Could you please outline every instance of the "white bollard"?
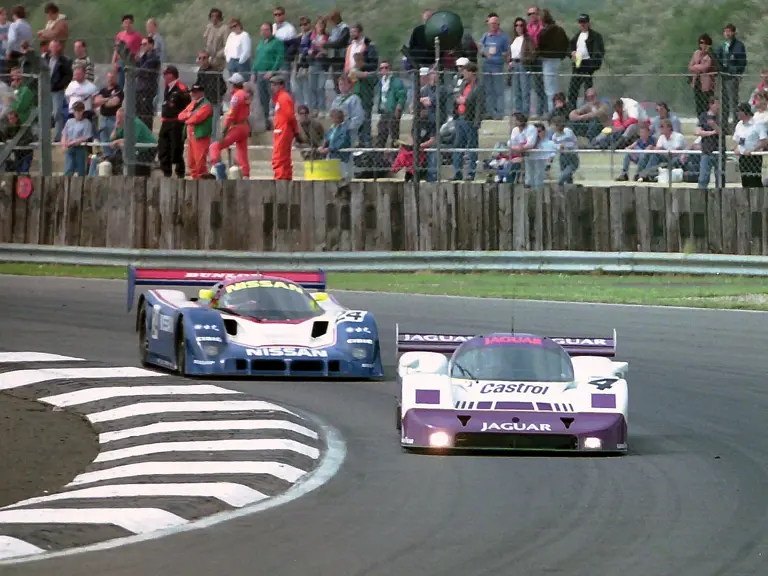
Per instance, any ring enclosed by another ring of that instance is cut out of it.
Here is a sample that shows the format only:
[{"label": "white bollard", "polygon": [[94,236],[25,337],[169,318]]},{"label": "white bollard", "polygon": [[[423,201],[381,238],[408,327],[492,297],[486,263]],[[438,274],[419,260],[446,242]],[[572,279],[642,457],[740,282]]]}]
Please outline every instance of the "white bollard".
[{"label": "white bollard", "polygon": [[233,165],[229,167],[228,172],[228,179],[232,180],[241,179],[242,177],[242,173],[240,167],[236,165]]},{"label": "white bollard", "polygon": [[113,167],[111,162],[105,160],[98,164],[98,175],[104,177],[112,176],[113,172],[112,169]]}]

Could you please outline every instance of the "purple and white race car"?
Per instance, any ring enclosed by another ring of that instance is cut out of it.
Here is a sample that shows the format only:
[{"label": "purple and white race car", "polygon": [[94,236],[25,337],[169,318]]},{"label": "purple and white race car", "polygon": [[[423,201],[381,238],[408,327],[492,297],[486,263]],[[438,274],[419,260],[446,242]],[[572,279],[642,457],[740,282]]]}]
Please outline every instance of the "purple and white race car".
[{"label": "purple and white race car", "polygon": [[626,377],[628,362],[615,362],[616,332],[609,338],[544,337],[518,333],[496,333],[483,336],[451,334],[400,333],[397,329],[398,377],[401,388],[397,406],[397,425],[404,449],[426,449],[440,452],[460,449],[483,450],[517,450],[626,453],[628,396]]}]

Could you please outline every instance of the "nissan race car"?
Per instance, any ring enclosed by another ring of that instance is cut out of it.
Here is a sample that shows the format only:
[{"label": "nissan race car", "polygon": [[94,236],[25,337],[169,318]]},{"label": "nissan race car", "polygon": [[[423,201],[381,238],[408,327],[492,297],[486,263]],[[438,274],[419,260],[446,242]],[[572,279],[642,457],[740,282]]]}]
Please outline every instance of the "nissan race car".
[{"label": "nissan race car", "polygon": [[136,320],[140,359],[143,365],[153,365],[173,370],[182,375],[212,375],[277,377],[377,379],[384,375],[377,326],[372,314],[366,311],[348,310],[325,291],[326,277],[324,272],[269,272],[148,269],[128,267],[128,312],[132,308],[136,285],[205,286],[196,298],[190,298],[181,290],[153,289],[139,296]]},{"label": "nissan race car", "polygon": [[530,334],[498,333],[482,336],[449,334],[398,333],[397,340],[400,393],[397,406],[397,427],[401,434],[401,445],[406,449],[438,449],[442,451],[465,449],[607,452],[622,454],[627,453],[628,363],[615,361],[616,331],[611,338],[586,338],[542,337]]}]

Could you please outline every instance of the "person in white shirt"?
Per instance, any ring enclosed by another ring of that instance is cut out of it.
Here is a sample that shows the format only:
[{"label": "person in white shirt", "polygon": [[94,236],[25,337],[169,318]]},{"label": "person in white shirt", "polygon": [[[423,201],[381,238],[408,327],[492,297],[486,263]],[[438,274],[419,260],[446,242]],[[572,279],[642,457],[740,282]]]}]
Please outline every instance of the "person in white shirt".
[{"label": "person in white shirt", "polygon": [[83,66],[76,66],[73,71],[73,80],[70,82],[65,91],[65,96],[68,102],[69,118],[74,117],[74,108],[76,103],[81,102],[84,104],[84,118],[88,120],[93,120],[93,98],[99,91],[98,87],[93,83],[87,80],[86,73],[86,68]]},{"label": "person in white shirt", "polygon": [[[524,182],[526,187],[533,189],[539,189],[543,188],[547,163],[551,155],[551,150],[544,144],[548,142],[546,132],[546,128],[542,123],[526,124],[523,134],[525,140],[521,145],[511,146],[512,152],[520,152],[523,156]],[[512,141],[513,134],[510,138]]]},{"label": "person in white shirt", "polygon": [[276,6],[273,11],[274,22],[272,26],[273,36],[282,42],[284,46],[284,58],[282,67],[286,90],[291,91],[291,74],[293,62],[298,54],[300,46],[301,38],[296,29],[291,23],[286,21],[286,14],[285,9],[281,6]]},{"label": "person in white shirt", "polygon": [[748,103],[743,103],[738,106],[738,113],[740,120],[734,129],[732,139],[735,144],[733,150],[738,157],[742,188],[763,188],[762,173],[763,157],[754,153],[768,150],[768,132],[765,123],[756,122],[751,107]]},{"label": "person in white shirt", "polygon": [[576,108],[580,90],[582,85],[587,90],[593,86],[593,74],[601,68],[605,53],[603,36],[591,28],[591,21],[588,14],[580,14],[578,18],[580,32],[573,36],[570,43],[572,64],[572,74],[568,94],[568,103],[571,110]]},{"label": "person in white shirt", "polygon": [[252,41],[249,34],[245,32],[239,19],[231,18],[229,26],[231,31],[226,41],[224,52],[227,65],[227,69],[230,74],[239,73],[248,76],[251,74],[251,59],[253,54]]},{"label": "person in white shirt", "polygon": [[[658,138],[655,145],[647,148],[649,150],[667,151],[682,150],[687,149],[687,143],[684,136],[679,132],[674,131],[672,123],[670,119],[663,119],[660,124],[660,129],[661,133]],[[643,171],[638,173],[640,177],[636,179],[641,182],[645,181],[651,172],[657,172],[660,165],[666,164],[669,170],[676,168],[682,168],[686,160],[686,155],[672,155],[670,160],[670,154],[653,154],[646,167]]]},{"label": "person in white shirt", "polygon": [[758,123],[768,125],[768,92],[759,92],[754,99],[754,115],[753,120]]},{"label": "person in white shirt", "polygon": [[511,119],[513,126],[507,145],[510,149],[511,156],[501,172],[501,181],[508,183],[519,183],[520,175],[523,162],[523,151],[527,140],[536,137],[536,129],[534,125],[528,123],[528,116],[520,112],[514,112]]},{"label": "person in white shirt", "polygon": [[578,140],[571,128],[566,127],[566,120],[564,116],[558,115],[553,117],[552,123],[554,130],[550,139],[559,153],[559,163],[560,173],[558,181],[558,185],[573,184],[573,175],[580,165],[579,156],[574,152],[578,147]]},{"label": "person in white shirt", "polygon": [[536,51],[533,41],[527,33],[526,22],[523,18],[517,17],[514,23],[515,36],[510,45],[510,57],[509,68],[512,75],[512,110],[526,114],[530,112],[531,78],[522,61],[529,63],[531,55]]}]

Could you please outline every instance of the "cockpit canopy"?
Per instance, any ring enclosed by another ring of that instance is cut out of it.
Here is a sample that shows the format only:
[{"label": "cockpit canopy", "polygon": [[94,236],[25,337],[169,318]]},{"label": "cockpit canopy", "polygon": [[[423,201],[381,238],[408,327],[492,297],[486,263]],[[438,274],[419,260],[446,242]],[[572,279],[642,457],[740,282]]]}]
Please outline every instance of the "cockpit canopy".
[{"label": "cockpit canopy", "polygon": [[215,298],[211,301],[211,306],[222,311],[258,320],[299,320],[313,318],[323,314],[323,310],[310,294],[297,284],[279,279],[263,279],[257,279],[231,282],[218,287]]},{"label": "cockpit canopy", "polygon": [[464,343],[453,354],[450,364],[450,373],[453,378],[477,380],[489,380],[531,382],[570,382],[574,380],[574,374],[571,358],[560,345],[548,339],[525,334],[492,334],[488,336],[479,337]]}]

